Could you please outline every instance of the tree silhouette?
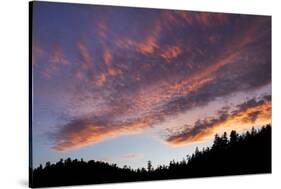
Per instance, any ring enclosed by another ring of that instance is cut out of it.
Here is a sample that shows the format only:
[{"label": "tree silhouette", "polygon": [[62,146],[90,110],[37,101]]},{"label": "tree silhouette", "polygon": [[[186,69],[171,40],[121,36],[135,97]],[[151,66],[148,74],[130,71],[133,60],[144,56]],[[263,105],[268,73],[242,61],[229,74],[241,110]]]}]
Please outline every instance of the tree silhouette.
[{"label": "tree silhouette", "polygon": [[147,168],[148,172],[151,172],[153,169],[152,164],[153,163],[149,160],[147,164]]},{"label": "tree silhouette", "polygon": [[222,138],[221,143],[222,141],[222,146],[226,146],[228,143],[228,139],[227,134],[228,133],[224,132]]},{"label": "tree silhouette", "polygon": [[37,187],[73,185],[104,183],[125,182],[140,181],[170,179],[215,176],[246,174],[271,173],[271,125],[267,125],[258,130],[254,129],[249,132],[240,135],[235,131],[231,131],[229,139],[225,131],[222,136],[215,135],[212,147],[208,147],[204,148],[200,151],[197,147],[192,155],[187,155],[183,160],[178,162],[174,160],[170,161],[169,165],[163,165],[153,168],[151,160],[147,164],[147,169],[141,168],[134,170],[127,166],[121,168],[114,164],[110,164],[105,162],[92,160],[88,161],[67,158],[66,160],[60,159],[57,163],[53,164],[46,162],[45,166],[40,165],[34,169],[30,169],[30,187]]},{"label": "tree silhouette", "polygon": [[238,135],[236,131],[232,130],[234,131],[231,131],[230,136],[230,144],[234,144],[237,143],[238,139]]}]

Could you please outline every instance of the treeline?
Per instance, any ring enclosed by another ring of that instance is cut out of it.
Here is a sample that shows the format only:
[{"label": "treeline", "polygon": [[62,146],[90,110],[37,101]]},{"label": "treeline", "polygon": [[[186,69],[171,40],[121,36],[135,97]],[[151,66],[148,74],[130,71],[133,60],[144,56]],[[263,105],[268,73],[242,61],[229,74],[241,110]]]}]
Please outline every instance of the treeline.
[{"label": "treeline", "polygon": [[61,159],[58,163],[52,164],[48,161],[44,167],[41,165],[30,172],[30,187],[58,186],[67,185],[94,184],[103,183],[126,182],[169,179],[216,176],[248,174],[267,173],[271,173],[271,125],[267,125],[258,130],[254,129],[243,134],[239,135],[236,131],[232,131],[228,137],[226,132],[221,136],[216,134],[212,146],[200,150],[196,149],[192,155],[188,155],[181,161],[171,161],[169,165],[163,165],[153,168],[152,162],[148,161],[147,168],[136,169],[132,169],[125,166],[122,169],[115,164],[110,164],[105,162],[90,160],[92,161],[76,160],[72,160],[69,158],[65,160]]}]

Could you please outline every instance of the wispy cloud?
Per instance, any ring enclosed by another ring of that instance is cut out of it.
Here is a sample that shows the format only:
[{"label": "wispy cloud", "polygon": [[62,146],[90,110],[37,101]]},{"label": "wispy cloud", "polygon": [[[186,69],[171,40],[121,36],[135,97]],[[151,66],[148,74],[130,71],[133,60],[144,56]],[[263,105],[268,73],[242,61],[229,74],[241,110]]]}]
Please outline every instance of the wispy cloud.
[{"label": "wispy cloud", "polygon": [[79,56],[79,65],[76,69],[75,74],[76,77],[81,80],[88,79],[89,76],[92,75],[92,69],[94,69],[93,66],[94,66],[92,54],[91,54],[89,49],[86,44],[84,40],[80,40],[76,42],[76,46],[78,50]]},{"label": "wispy cloud", "polygon": [[143,35],[143,38],[139,40],[132,39],[125,36],[117,36],[115,39],[115,44],[120,48],[134,49],[138,52],[142,54],[147,55],[154,53],[154,52],[159,46],[157,41],[161,31],[161,21],[160,19],[156,19],[146,28],[142,31]]},{"label": "wispy cloud", "polygon": [[81,67],[84,69],[89,69],[89,68],[92,64],[92,60],[93,62],[92,56],[89,49],[87,47],[84,41],[78,41],[77,44],[77,49],[78,47],[81,63]]},{"label": "wispy cloud", "polygon": [[53,76],[58,70],[60,66],[64,65],[68,65],[70,63],[68,59],[66,57],[60,45],[58,44],[54,44],[51,51],[49,54],[49,58],[47,66],[45,68],[42,73],[43,73],[44,76],[49,79],[53,77]]},{"label": "wispy cloud", "polygon": [[182,49],[178,46],[169,46],[165,48],[164,48],[162,53],[159,55],[162,57],[168,62],[169,62],[173,59],[180,55],[182,53]]}]

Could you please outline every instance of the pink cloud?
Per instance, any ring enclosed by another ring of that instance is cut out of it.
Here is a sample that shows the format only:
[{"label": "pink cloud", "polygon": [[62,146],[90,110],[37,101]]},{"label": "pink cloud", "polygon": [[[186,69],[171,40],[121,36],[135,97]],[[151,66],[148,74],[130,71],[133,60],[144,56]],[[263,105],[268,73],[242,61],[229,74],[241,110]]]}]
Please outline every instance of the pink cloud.
[{"label": "pink cloud", "polygon": [[52,47],[52,50],[49,55],[48,63],[45,68],[42,72],[43,76],[48,79],[51,79],[55,73],[59,70],[60,67],[64,65],[68,65],[69,64],[69,60],[66,57],[60,45],[56,44]]}]

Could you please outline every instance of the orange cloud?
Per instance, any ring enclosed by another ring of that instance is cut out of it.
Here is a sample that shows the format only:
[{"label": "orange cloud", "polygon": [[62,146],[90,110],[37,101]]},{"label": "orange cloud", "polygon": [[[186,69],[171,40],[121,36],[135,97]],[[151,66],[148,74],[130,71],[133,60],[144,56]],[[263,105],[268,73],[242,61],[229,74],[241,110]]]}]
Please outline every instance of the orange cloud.
[{"label": "orange cloud", "polygon": [[[200,68],[186,75],[177,82],[174,83],[168,80],[164,79],[156,82],[152,85],[148,84],[140,88],[134,93],[126,97],[128,102],[131,104],[126,107],[126,112],[131,113],[138,112],[138,115],[141,115],[146,112],[150,109],[161,109],[161,105],[164,106],[177,97],[184,97],[199,90],[203,88],[212,82],[218,80],[217,76],[217,72],[222,68],[227,65],[235,63],[240,54],[244,49],[248,45],[255,40],[251,37],[248,37],[256,30],[249,26],[250,29],[242,36],[236,37],[231,40],[229,44],[224,47],[224,53],[218,55],[213,57],[206,66]],[[164,115],[175,114],[182,109],[182,105],[174,103],[173,106],[172,111],[170,110],[163,112],[158,111],[157,114],[158,114],[157,119],[160,117],[164,117]],[[195,104],[197,102],[189,102]]]},{"label": "orange cloud", "polygon": [[[216,78],[216,72],[221,69],[224,65],[235,63],[236,59],[245,46],[249,44],[252,39],[246,36],[247,40],[244,40],[244,38],[239,38],[243,42],[236,42],[236,37],[230,45],[225,47],[225,52],[221,55],[216,56],[212,59],[211,59],[209,64],[187,75],[178,82],[174,83],[164,80],[162,80],[152,86],[148,85],[140,89],[137,93],[133,95],[132,103],[134,107],[128,110],[133,111],[139,111],[144,110],[145,112],[146,107],[153,107],[158,106],[161,101],[162,104],[177,96],[185,96],[189,94],[198,90],[207,85]],[[177,47],[172,47],[172,49],[177,49]],[[250,35],[253,32],[249,32]]]},{"label": "orange cloud", "polygon": [[169,61],[175,58],[180,54],[182,53],[182,49],[178,46],[168,46],[167,48],[163,50],[163,52],[159,55],[163,58],[168,62],[171,62]]},{"label": "orange cloud", "polygon": [[103,60],[106,65],[109,65],[111,63],[112,59],[112,55],[109,49],[108,48],[104,48],[103,55]]},{"label": "orange cloud", "polygon": [[52,148],[58,151],[63,151],[99,142],[109,138],[112,138],[118,136],[130,134],[135,134],[143,131],[143,129],[147,127],[151,121],[151,117],[146,117],[148,118],[143,118],[125,122],[119,121],[121,122],[109,123],[99,123],[89,119],[83,119],[75,120],[65,125],[55,137],[56,142]]},{"label": "orange cloud", "polygon": [[40,57],[45,54],[45,52],[43,48],[38,45],[34,44],[32,44],[32,64],[35,65]]},{"label": "orange cloud", "polygon": [[102,37],[102,40],[106,39],[107,34],[108,30],[108,25],[107,27],[106,20],[104,18],[100,17],[98,17],[95,22],[95,27],[97,34],[101,39]]},{"label": "orange cloud", "polygon": [[92,69],[94,69],[93,58],[90,52],[90,51],[83,40],[79,40],[76,44],[77,49],[78,48],[80,63],[79,61],[79,65],[75,72],[75,76],[80,80],[87,79],[89,74],[87,73],[92,72]]},{"label": "orange cloud", "polygon": [[134,49],[138,52],[146,55],[154,53],[157,48],[161,50],[160,56],[164,58],[168,61],[180,54],[183,51],[178,47],[168,47],[165,51],[160,49],[164,47],[159,48],[160,44],[158,44],[158,38],[161,32],[165,29],[177,26],[178,25],[186,26],[186,22],[191,25],[194,24],[198,24],[204,26],[215,26],[223,24],[227,21],[227,17],[225,14],[215,13],[198,13],[183,11],[174,11],[168,10],[170,11],[162,10],[158,18],[153,22],[149,28],[144,30],[144,36],[142,40],[136,40],[123,36],[116,36],[115,43],[119,48]]},{"label": "orange cloud", "polygon": [[163,17],[165,20],[163,21],[167,21],[167,24],[178,24],[184,26],[187,24],[192,25],[197,25],[205,27],[209,27],[218,26],[223,24],[227,22],[228,18],[227,14],[221,13],[216,13],[202,12],[182,11],[170,11],[164,10],[163,12],[162,10]]},{"label": "orange cloud", "polygon": [[69,64],[69,61],[68,61],[63,53],[63,52],[60,46],[56,45],[54,48],[54,51],[51,53],[49,61],[54,64],[65,64],[63,65]]},{"label": "orange cloud", "polygon": [[227,15],[222,13],[210,13],[204,12],[203,14],[203,12],[199,14],[195,14],[194,17],[195,20],[202,25],[207,26],[216,26],[224,24],[227,20]]},{"label": "orange cloud", "polygon": [[61,47],[57,44],[55,45],[54,45],[51,52],[49,56],[49,63],[42,72],[45,77],[49,79],[56,73],[61,65],[68,65],[69,63],[68,59],[65,56]]},{"label": "orange cloud", "polygon": [[[194,72],[187,76],[186,78],[179,82],[174,85],[170,86],[167,90],[168,91],[178,91],[178,89],[186,88],[185,92],[182,94],[187,94],[207,84],[211,81],[216,78],[216,72],[222,68],[223,67],[227,65],[235,63],[237,61],[235,61],[243,51],[245,47],[255,40],[255,37],[252,37],[253,33],[256,32],[257,26],[253,26],[255,27],[249,26],[249,28],[242,37],[238,36],[232,39],[229,43],[229,45],[224,46],[224,53],[221,54],[216,56],[212,59],[211,59],[209,64]],[[190,64],[189,61],[188,64]]]},{"label": "orange cloud", "polygon": [[147,32],[150,33],[146,36],[144,40],[137,44],[137,48],[140,49],[138,50],[144,54],[149,54],[154,52],[155,48],[158,48],[157,40],[158,36],[159,35],[161,31],[161,26],[159,22],[155,23],[154,27],[152,27],[152,29]]},{"label": "orange cloud", "polygon": [[112,61],[113,57],[111,50],[104,45],[102,54],[102,58],[103,62],[105,65],[103,65],[105,69],[103,70],[101,70],[94,75],[93,76],[91,79],[98,87],[103,86],[103,85],[107,80],[110,77],[118,75],[122,73],[120,69],[116,68],[116,66],[114,66]]},{"label": "orange cloud", "polygon": [[113,56],[110,48],[108,48],[104,43],[102,46],[102,52],[101,56],[103,64],[105,65],[99,66],[98,65],[93,63],[94,59],[91,54],[90,50],[83,41],[78,41],[77,43],[77,47],[79,51],[80,59],[80,63],[77,69],[75,74],[77,78],[81,80],[88,81],[95,84],[100,87],[104,85],[108,78],[114,76],[118,75],[122,73],[120,69],[115,66],[112,61],[113,60]]},{"label": "orange cloud", "polygon": [[88,69],[91,65],[92,59],[92,57],[89,50],[86,46],[86,44],[82,41],[78,41],[77,45],[79,52],[80,57],[82,65],[83,70],[84,69]]},{"label": "orange cloud", "polygon": [[[129,109],[131,112],[144,110],[145,112],[146,107],[153,107],[157,106],[161,102],[162,104],[168,101],[176,96],[185,96],[202,88],[207,85],[211,82],[217,79],[217,72],[222,68],[227,65],[236,63],[236,61],[240,56],[241,52],[243,52],[245,47],[257,39],[254,34],[257,30],[258,27],[256,23],[253,23],[253,25],[249,25],[248,29],[241,35],[234,36],[224,47],[224,52],[220,54],[214,56],[209,60],[207,65],[200,68],[188,74],[183,78],[179,79],[179,82],[173,83],[168,80],[162,80],[158,82],[153,86],[148,85],[141,89],[137,91],[132,100],[133,107]],[[227,18],[221,14],[217,14],[201,13],[194,19],[194,13],[176,12],[181,14],[187,18],[195,20],[189,22],[202,22],[203,24],[207,24],[208,20],[216,22],[218,21],[219,24],[223,24]],[[160,55],[168,61],[178,56],[182,51],[179,45],[175,46],[169,46],[165,49],[161,51]],[[129,40],[125,43],[123,47],[128,48],[135,45],[135,41]],[[176,14],[168,14],[164,11],[162,15],[163,17],[168,16],[168,17],[178,15]],[[196,63],[190,62],[185,63],[192,69],[195,64]],[[191,54],[194,49],[189,49]],[[200,48],[200,53],[204,55]],[[123,39],[121,42],[125,42]]]},{"label": "orange cloud", "polygon": [[99,86],[103,85],[107,78],[107,77],[104,73],[100,73],[98,76],[97,80],[96,78],[95,81],[96,85]]},{"label": "orange cloud", "polygon": [[221,129],[226,129],[236,127],[241,128],[241,127],[245,128],[249,128],[255,125],[262,125],[271,122],[271,111],[272,107],[271,102],[271,96],[265,96],[261,99],[252,99],[242,104],[236,106],[236,109],[231,112],[228,111],[228,109],[219,111],[217,115],[201,120],[196,121],[193,126],[187,125],[182,132],[177,133],[172,135],[168,137],[166,141],[170,144],[174,145],[178,145],[187,144],[200,141],[207,137],[211,136],[217,132]]},{"label": "orange cloud", "polygon": [[[162,23],[158,20],[152,27],[146,29],[142,39],[135,39],[121,36],[113,41],[119,49],[115,48],[114,57],[110,47],[111,43],[99,43],[100,53],[94,62],[90,50],[82,40],[77,43],[80,57],[80,62],[77,74],[79,78],[87,78],[89,82],[84,82],[85,88],[85,99],[90,99],[87,104],[87,111],[84,115],[93,115],[97,119],[81,117],[62,126],[60,131],[56,133],[54,149],[61,151],[99,142],[113,137],[140,132],[144,129],[180,113],[206,104],[214,99],[240,90],[240,84],[242,80],[248,79],[244,84],[249,85],[242,89],[252,89],[257,86],[262,86],[264,80],[271,81],[266,74],[259,80],[253,77],[264,73],[262,69],[270,66],[261,66],[261,70],[255,70],[255,61],[242,61],[245,52],[251,55],[247,48],[257,41],[257,23],[251,23],[238,34],[230,34],[221,45],[219,50],[205,49],[200,46],[189,44],[189,40],[177,43],[170,46],[158,40],[159,35],[165,34]],[[214,132],[219,127],[215,126],[208,128],[197,127],[191,132],[201,131],[192,135],[193,138],[188,139],[184,136],[170,137],[169,142],[177,144],[200,140]],[[193,24],[206,25],[214,19],[220,18],[205,16],[195,17],[191,15],[187,19]],[[260,124],[263,115],[252,110],[252,112],[246,113],[244,117],[238,114],[234,117],[243,117],[244,123],[248,123],[250,118],[257,116]],[[169,64],[162,64],[163,58],[169,61],[179,56],[181,53],[185,53],[183,58],[173,66]],[[230,75],[237,80],[233,82],[220,71],[232,71]],[[101,28],[100,38],[106,37],[106,27],[101,24]],[[121,74],[122,69],[127,70],[123,77],[117,77],[107,82],[111,77]],[[224,122],[223,126],[236,122],[229,117],[228,122]],[[145,63],[132,66],[135,62],[140,62],[139,58]],[[244,69],[246,64],[251,69],[251,73],[247,75],[249,69]],[[137,55],[128,57],[126,53]],[[252,78],[257,82],[251,85]],[[80,106],[73,106],[79,111]],[[207,124],[212,119],[205,119]],[[119,51],[126,54],[118,55]],[[235,63],[242,66],[234,67]],[[79,96],[84,95],[79,90]],[[206,40],[209,41],[208,34]],[[229,87],[229,83],[234,84]],[[198,122],[196,127],[202,122]],[[97,88],[102,86],[105,88]]]},{"label": "orange cloud", "polygon": [[141,40],[134,40],[124,36],[117,36],[116,40],[115,38],[115,43],[118,47],[123,48],[130,49],[134,49],[138,52],[146,55],[149,54],[151,54],[159,47],[157,42],[159,34],[160,34],[161,30],[161,25],[160,21],[162,20],[157,19],[151,26],[151,27],[144,32],[144,38]]},{"label": "orange cloud", "polygon": [[103,61],[107,67],[107,75],[111,76],[115,76],[118,75],[122,73],[120,69],[119,69],[114,66],[112,61],[113,57],[111,50],[108,48],[104,47],[103,54]]},{"label": "orange cloud", "polygon": [[211,59],[209,64],[187,75],[178,82],[174,83],[164,80],[159,81],[158,83],[152,86],[148,85],[138,91],[134,96],[132,100],[133,108],[134,111],[139,111],[144,110],[148,107],[153,107],[159,105],[160,102],[163,103],[167,102],[176,96],[185,96],[193,92],[197,91],[216,79],[216,73],[223,67],[227,65],[235,63],[238,56],[246,45],[248,45],[253,39],[248,37],[248,35],[252,34],[252,31],[248,31],[247,35],[244,37],[234,38],[232,42],[227,46],[225,48],[225,52],[221,55],[216,56],[212,59]]}]

